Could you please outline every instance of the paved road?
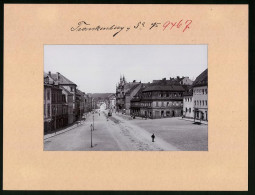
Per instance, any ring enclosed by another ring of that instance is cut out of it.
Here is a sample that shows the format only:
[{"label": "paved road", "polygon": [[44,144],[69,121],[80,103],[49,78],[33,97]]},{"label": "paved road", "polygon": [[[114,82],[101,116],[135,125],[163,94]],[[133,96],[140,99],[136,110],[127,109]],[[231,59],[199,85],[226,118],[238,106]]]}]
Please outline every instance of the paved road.
[{"label": "paved road", "polygon": [[151,142],[151,133],[142,128],[137,125],[133,124],[127,119],[121,117],[114,113],[112,117],[107,118],[106,111],[100,113],[100,117],[98,113],[94,113],[94,123],[95,129],[92,133],[93,135],[92,143],[93,147],[91,149],[91,130],[90,126],[93,122],[93,115],[91,114],[84,123],[80,125],[76,128],[66,132],[44,140],[44,150],[53,151],[120,151],[118,150],[127,151],[135,151],[139,150],[146,151],[152,151],[156,150],[160,151],[165,150],[179,150],[177,148],[158,137],[156,137],[155,142]]}]

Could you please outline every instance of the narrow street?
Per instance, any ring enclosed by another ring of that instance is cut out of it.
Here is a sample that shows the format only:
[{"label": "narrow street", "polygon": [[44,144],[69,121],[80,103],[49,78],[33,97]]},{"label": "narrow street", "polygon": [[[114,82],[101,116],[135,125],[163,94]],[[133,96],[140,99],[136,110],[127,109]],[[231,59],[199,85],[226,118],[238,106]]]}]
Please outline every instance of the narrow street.
[{"label": "narrow street", "polygon": [[71,130],[55,136],[48,138],[44,140],[44,150],[57,151],[103,151],[135,151],[139,150],[144,151],[152,151],[159,150],[157,151],[168,150],[178,150],[177,148],[161,139],[162,138],[156,138],[156,142],[152,142],[150,133],[138,126],[130,123],[131,122],[115,113],[107,120],[107,111],[101,111],[99,117],[99,113],[94,113],[94,123],[95,129],[92,133],[92,142],[93,146],[91,149],[91,124],[93,124],[93,114],[90,114],[84,123]]}]

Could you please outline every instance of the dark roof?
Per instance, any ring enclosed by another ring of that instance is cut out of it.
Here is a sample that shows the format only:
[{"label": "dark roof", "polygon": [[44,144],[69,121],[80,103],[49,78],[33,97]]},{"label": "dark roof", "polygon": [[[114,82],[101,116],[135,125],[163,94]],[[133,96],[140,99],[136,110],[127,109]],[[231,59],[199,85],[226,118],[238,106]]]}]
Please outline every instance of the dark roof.
[{"label": "dark roof", "polygon": [[208,84],[208,69],[207,69],[204,71],[197,77],[192,86],[194,87],[203,86],[207,86]]},{"label": "dark roof", "polygon": [[184,90],[185,88],[185,93],[184,91],[183,96],[192,96],[193,94],[193,90],[192,86],[186,85],[183,86]]},{"label": "dark roof", "polygon": [[126,93],[127,94],[131,94],[132,91],[136,89],[136,87],[137,87],[141,84],[135,84],[137,85],[133,85]]},{"label": "dark roof", "polygon": [[76,89],[76,93],[80,95],[84,95],[84,92],[83,92],[78,89]]},{"label": "dark roof", "polygon": [[133,97],[131,100],[132,101],[140,101],[143,90],[151,84],[148,83],[142,83],[142,85],[140,89],[138,91]]},{"label": "dark roof", "polygon": [[156,85],[152,86],[149,86],[143,90],[143,92],[152,91],[185,91],[183,87],[179,85],[180,86],[176,85]]},{"label": "dark roof", "polygon": [[[69,84],[73,85],[77,85],[71,81],[64,76],[62,74],[58,73],[55,74],[51,73],[51,77],[54,81],[58,81],[59,84],[64,85],[71,85]],[[58,76],[59,74],[59,78],[58,80]]]}]

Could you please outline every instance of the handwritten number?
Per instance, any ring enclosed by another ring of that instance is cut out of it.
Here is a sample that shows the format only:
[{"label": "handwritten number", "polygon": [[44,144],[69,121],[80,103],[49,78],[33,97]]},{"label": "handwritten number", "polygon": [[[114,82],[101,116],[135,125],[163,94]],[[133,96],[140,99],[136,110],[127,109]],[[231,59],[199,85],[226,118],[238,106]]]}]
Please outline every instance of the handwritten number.
[{"label": "handwritten number", "polygon": [[192,20],[187,20],[185,23],[186,26],[185,27],[183,31],[184,33],[186,29],[191,28],[189,26],[192,22]]}]

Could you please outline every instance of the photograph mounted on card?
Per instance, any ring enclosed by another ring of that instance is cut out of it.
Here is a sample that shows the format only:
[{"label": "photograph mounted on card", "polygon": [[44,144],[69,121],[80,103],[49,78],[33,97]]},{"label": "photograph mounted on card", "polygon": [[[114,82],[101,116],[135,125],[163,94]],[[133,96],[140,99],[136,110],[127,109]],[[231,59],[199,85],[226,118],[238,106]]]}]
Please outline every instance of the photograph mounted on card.
[{"label": "photograph mounted on card", "polygon": [[4,4],[4,68],[3,189],[8,190],[117,190],[176,191],[246,191],[248,187],[248,100],[248,43],[248,5],[169,5],[131,5],[49,4]]}]

